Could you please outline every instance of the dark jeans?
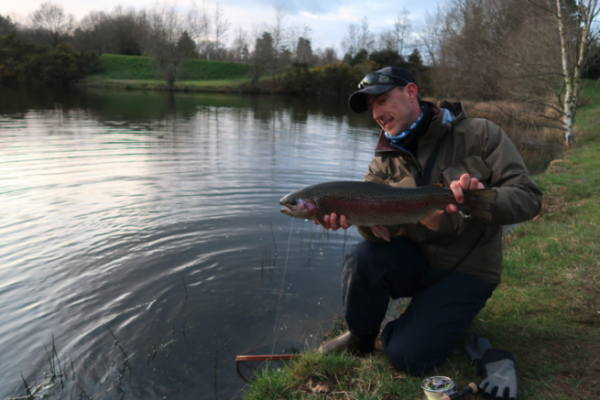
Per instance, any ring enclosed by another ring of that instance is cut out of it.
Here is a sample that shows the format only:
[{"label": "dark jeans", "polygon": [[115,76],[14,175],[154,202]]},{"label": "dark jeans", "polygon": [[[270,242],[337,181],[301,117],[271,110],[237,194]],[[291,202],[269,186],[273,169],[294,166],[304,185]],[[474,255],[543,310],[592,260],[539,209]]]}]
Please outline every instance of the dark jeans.
[{"label": "dark jeans", "polygon": [[452,352],[455,344],[492,294],[497,285],[454,271],[432,270],[417,246],[407,239],[396,237],[390,243],[376,244],[365,241],[352,246],[343,263],[342,288],[346,323],[350,331],[363,342],[371,341],[376,337],[387,310],[390,298],[413,297],[405,312],[397,319],[387,324],[381,335],[383,348],[396,368],[418,375],[441,364]]}]

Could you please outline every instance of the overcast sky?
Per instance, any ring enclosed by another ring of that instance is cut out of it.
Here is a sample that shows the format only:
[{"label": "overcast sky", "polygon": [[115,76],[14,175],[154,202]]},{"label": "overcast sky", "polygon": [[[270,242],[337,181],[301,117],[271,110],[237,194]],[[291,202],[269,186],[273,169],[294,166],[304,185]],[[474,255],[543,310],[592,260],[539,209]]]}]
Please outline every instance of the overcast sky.
[{"label": "overcast sky", "polygon": [[[376,1],[354,0],[345,1],[337,0],[289,0],[285,1],[269,0],[220,0],[219,4],[224,8],[225,17],[231,25],[228,40],[233,39],[233,33],[240,26],[251,34],[266,24],[274,24],[275,5],[282,5],[286,14],[284,26],[288,27],[292,25],[301,26],[305,24],[311,28],[313,48],[335,47],[341,57],[340,41],[347,34],[349,23],[355,23],[366,15],[372,32],[377,33],[391,28],[396,17],[405,7],[408,11],[414,28],[418,28],[424,19],[426,12],[434,12],[437,2],[434,0],[423,0],[418,2],[405,0],[380,0]],[[140,0],[97,0],[93,2],[76,0],[53,0],[52,3],[62,6],[66,12],[74,15],[78,20],[91,11],[109,11],[120,5],[126,8],[151,8],[165,3],[152,2]],[[38,8],[43,1],[37,0],[0,0],[0,14],[7,15],[21,23],[27,23],[32,12]],[[178,8],[185,9],[190,4],[188,0],[181,0],[175,3],[171,1],[166,4],[177,4]],[[205,1],[206,10],[213,10],[217,1]],[[203,0],[196,0],[196,4],[201,8]]]}]

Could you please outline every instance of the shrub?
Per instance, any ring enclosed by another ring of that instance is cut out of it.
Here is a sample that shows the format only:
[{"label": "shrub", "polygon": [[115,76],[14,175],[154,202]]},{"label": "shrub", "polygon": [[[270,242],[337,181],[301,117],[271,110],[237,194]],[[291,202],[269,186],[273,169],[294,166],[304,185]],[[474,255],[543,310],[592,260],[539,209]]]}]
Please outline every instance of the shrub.
[{"label": "shrub", "polygon": [[100,58],[92,53],[76,53],[70,44],[60,44],[52,51],[40,46],[23,42],[17,39],[14,31],[7,35],[0,38],[0,82],[15,82],[34,83],[54,85],[69,85],[79,80],[87,74],[100,71],[102,67]]}]

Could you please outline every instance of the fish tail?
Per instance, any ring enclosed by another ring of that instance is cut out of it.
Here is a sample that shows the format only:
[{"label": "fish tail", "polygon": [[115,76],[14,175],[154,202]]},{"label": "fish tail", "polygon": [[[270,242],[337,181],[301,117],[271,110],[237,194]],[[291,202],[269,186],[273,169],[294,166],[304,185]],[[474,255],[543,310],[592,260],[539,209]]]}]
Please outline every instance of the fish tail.
[{"label": "fish tail", "polygon": [[477,218],[488,223],[492,221],[492,215],[491,213],[492,207],[496,200],[498,194],[496,190],[492,188],[492,189],[463,190],[465,201],[457,207],[461,210],[465,211]]}]

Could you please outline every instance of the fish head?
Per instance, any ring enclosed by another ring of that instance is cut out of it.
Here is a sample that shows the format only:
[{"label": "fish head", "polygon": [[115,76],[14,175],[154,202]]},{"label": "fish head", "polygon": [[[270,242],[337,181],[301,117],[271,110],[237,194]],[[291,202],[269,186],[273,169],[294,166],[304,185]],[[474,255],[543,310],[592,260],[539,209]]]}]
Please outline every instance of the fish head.
[{"label": "fish head", "polygon": [[318,207],[314,201],[310,199],[303,199],[299,197],[293,192],[284,197],[280,201],[280,205],[287,207],[280,210],[283,214],[296,218],[309,219],[315,219],[319,211]]}]

